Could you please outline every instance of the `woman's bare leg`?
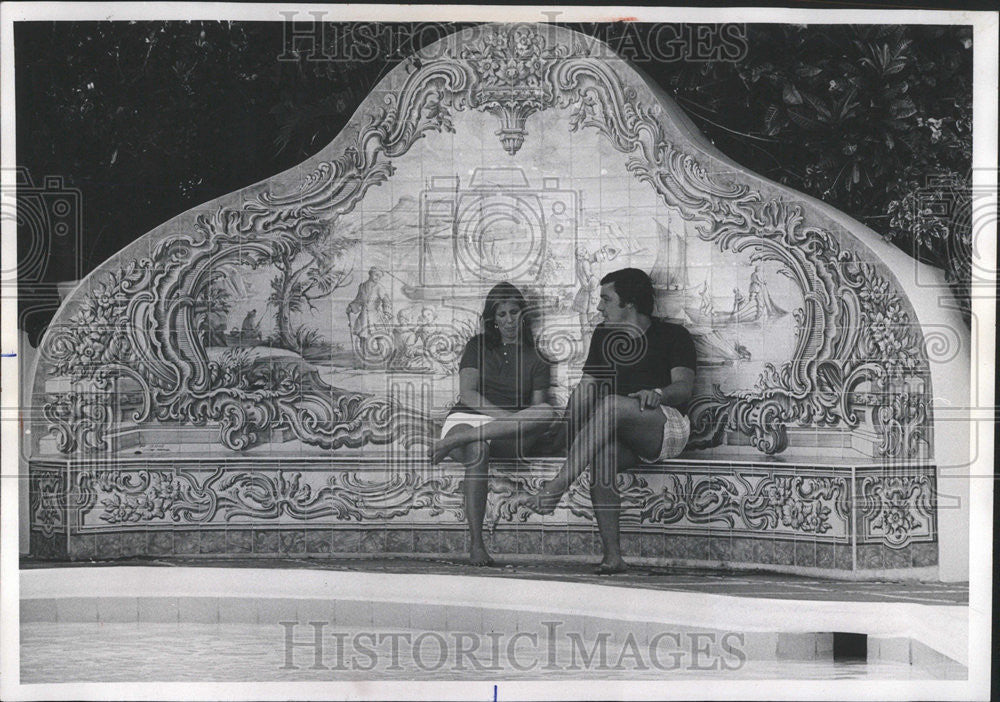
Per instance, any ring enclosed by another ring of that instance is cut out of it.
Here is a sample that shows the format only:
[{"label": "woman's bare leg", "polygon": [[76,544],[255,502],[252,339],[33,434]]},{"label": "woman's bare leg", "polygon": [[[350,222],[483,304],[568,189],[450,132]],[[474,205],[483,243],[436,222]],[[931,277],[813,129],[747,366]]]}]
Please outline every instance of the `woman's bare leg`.
[{"label": "woman's bare leg", "polygon": [[475,442],[465,445],[461,450],[463,462],[466,466],[464,484],[465,509],[470,535],[470,563],[475,566],[488,566],[493,564],[493,560],[486,549],[482,534],[488,488],[489,444],[485,442]]},{"label": "woman's bare leg", "polygon": [[512,439],[533,432],[543,431],[550,426],[555,417],[555,410],[547,405],[538,405],[521,410],[506,417],[496,419],[479,427],[468,425],[459,425],[438,441],[429,455],[433,463],[439,463],[455,449],[479,441]]}]

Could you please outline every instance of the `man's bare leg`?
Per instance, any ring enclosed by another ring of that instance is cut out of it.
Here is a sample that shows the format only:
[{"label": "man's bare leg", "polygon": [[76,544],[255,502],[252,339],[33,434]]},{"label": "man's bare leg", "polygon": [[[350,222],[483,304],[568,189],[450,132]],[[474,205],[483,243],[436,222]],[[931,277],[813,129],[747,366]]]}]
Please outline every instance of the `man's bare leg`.
[{"label": "man's bare leg", "polygon": [[603,433],[600,426],[589,427],[589,422],[570,446],[567,459],[559,473],[550,480],[542,484],[537,494],[530,496],[526,503],[530,509],[540,514],[549,514],[553,512],[564,494],[583,471],[593,462],[593,457],[611,437],[607,433]]},{"label": "man's bare leg", "polygon": [[614,395],[598,403],[570,444],[566,460],[558,474],[542,485],[538,493],[530,497],[526,503],[529,508],[541,514],[548,514],[554,511],[561,497],[582,472],[593,463],[599,451],[614,437]]},{"label": "man's bare leg", "polygon": [[603,387],[597,382],[580,382],[571,394],[567,404],[566,419],[568,423],[568,430],[569,444],[573,441],[595,410],[600,399],[610,393],[607,386]]},{"label": "man's bare leg", "polygon": [[620,520],[621,502],[616,485],[617,473],[636,464],[637,459],[633,452],[618,442],[609,442],[604,452],[603,462],[614,460],[613,464],[602,466],[600,460],[595,463],[591,473],[591,485],[590,494],[600,537],[602,542],[603,558],[597,569],[597,574],[611,574],[623,572],[628,568],[621,555],[620,538]]},{"label": "man's bare leg", "polygon": [[601,400],[570,446],[567,458],[558,474],[548,482],[544,483],[538,493],[524,501],[529,508],[541,514],[547,514],[552,512],[567,489],[587,467],[593,465],[599,451],[604,450],[606,444],[613,443],[616,437],[636,454],[652,456],[657,455],[662,444],[662,434],[665,417],[659,409],[641,409],[637,399],[610,395]]}]

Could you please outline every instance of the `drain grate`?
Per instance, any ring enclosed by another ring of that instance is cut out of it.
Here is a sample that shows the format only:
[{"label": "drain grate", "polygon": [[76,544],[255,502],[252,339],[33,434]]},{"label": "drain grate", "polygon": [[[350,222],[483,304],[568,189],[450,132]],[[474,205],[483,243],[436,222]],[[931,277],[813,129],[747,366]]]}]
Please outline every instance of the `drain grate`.
[{"label": "drain grate", "polygon": [[867,634],[840,632],[833,632],[833,659],[835,662],[848,661],[867,661]]}]

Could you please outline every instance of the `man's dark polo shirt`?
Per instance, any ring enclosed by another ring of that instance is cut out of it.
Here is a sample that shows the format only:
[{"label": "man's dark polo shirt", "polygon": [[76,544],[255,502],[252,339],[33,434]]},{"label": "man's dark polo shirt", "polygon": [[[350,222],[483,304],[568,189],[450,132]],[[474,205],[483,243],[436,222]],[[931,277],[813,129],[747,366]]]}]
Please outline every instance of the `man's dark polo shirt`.
[{"label": "man's dark polo shirt", "polygon": [[[614,381],[614,394],[625,396],[643,389],[664,388],[672,383],[671,371],[676,367],[685,367],[694,371],[696,367],[696,352],[692,337],[684,327],[654,318],[641,338],[630,338],[624,329],[609,327],[602,323],[596,327],[590,345],[588,356],[583,368],[584,373],[596,379]],[[687,404],[676,408],[682,413],[687,414]]]}]

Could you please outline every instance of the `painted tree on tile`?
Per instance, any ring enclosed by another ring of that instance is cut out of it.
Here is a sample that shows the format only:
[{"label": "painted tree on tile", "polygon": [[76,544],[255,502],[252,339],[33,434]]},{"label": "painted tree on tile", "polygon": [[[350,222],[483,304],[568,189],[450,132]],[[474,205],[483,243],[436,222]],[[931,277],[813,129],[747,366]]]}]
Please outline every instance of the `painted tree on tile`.
[{"label": "painted tree on tile", "polygon": [[271,293],[267,301],[274,310],[277,337],[274,342],[277,346],[303,354],[307,347],[318,340],[318,333],[301,325],[293,330],[291,324],[291,315],[299,313],[306,309],[317,311],[317,301],[328,297],[333,292],[352,283],[352,268],[341,265],[344,254],[358,243],[358,239],[332,236],[332,230],[327,229],[327,233],[320,239],[301,248],[293,247],[281,247],[274,255],[271,262],[277,271],[271,281]]}]

